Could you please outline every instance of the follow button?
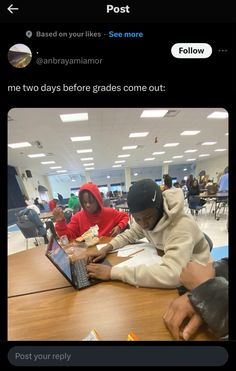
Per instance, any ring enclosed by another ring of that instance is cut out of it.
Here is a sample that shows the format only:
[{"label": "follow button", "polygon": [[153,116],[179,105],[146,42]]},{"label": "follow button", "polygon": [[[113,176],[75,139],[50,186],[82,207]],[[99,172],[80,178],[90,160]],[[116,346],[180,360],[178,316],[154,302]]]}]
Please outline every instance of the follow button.
[{"label": "follow button", "polygon": [[212,53],[212,48],[209,44],[205,43],[177,43],[172,46],[171,51],[172,55],[176,58],[209,58]]}]

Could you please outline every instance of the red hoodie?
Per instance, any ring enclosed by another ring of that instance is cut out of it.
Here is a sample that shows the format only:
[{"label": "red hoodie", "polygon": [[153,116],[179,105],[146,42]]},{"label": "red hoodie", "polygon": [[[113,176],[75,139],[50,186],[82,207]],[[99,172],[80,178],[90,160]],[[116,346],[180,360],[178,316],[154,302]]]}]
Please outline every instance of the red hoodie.
[{"label": "red hoodie", "polygon": [[[102,198],[98,188],[95,184],[85,183],[80,189],[80,191],[87,190],[95,197],[99,205],[98,211],[96,213],[92,214],[87,211],[83,209],[75,214],[71,219],[70,223],[68,224],[64,221],[56,222],[55,226],[58,236],[67,235],[68,239],[72,240],[80,236],[88,230],[92,226],[98,225],[99,229],[99,237],[104,236],[110,236],[111,231],[115,226],[119,226],[122,230],[125,228],[128,222],[129,217],[127,213],[118,211],[112,208],[104,208]],[[80,200],[81,206],[82,206],[81,198]],[[80,192],[78,197],[80,198]]]}]

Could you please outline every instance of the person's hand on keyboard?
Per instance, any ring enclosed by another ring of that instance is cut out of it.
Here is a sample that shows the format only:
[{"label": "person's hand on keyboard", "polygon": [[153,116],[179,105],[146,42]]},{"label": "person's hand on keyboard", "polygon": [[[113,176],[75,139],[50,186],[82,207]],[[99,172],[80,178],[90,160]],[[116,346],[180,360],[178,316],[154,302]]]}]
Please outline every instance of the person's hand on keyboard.
[{"label": "person's hand on keyboard", "polygon": [[87,252],[87,263],[94,263],[99,262],[99,261],[104,259],[109,251],[111,251],[113,247],[109,244],[108,244],[105,246],[100,250],[96,252],[90,253],[91,252]]},{"label": "person's hand on keyboard", "polygon": [[106,265],[100,264],[90,263],[90,264],[86,266],[87,271],[88,273],[88,277],[91,278],[96,278],[102,280],[110,280],[110,277],[111,267]]}]

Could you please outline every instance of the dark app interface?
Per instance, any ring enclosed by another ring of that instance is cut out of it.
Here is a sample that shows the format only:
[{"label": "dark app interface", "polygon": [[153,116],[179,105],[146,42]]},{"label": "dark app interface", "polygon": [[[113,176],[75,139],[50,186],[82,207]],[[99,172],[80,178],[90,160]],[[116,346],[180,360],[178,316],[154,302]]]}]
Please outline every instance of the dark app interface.
[{"label": "dark app interface", "polygon": [[[8,320],[1,336],[6,360],[12,366],[144,365],[149,366],[225,366],[232,358],[230,340],[224,342],[204,324],[193,336],[191,342],[183,341],[181,325],[179,342],[164,323],[163,317],[173,299],[178,297],[178,290],[150,286],[145,282],[138,287],[121,281],[110,281],[78,292],[65,283],[65,287],[49,274],[50,286],[45,281],[42,266],[46,258],[44,252],[37,258],[32,255],[41,246],[25,249],[25,240],[22,235],[19,250],[11,241],[14,231],[15,220],[9,217],[25,206],[25,197],[33,201],[38,196],[45,210],[51,199],[57,199],[60,192],[67,201],[72,194],[78,195],[79,187],[85,183],[95,183],[111,207],[127,212],[126,198],[130,186],[138,180],[152,178],[164,191],[164,174],[171,175],[173,184],[180,184],[184,193],[185,210],[213,241],[212,260],[228,257],[229,225],[228,190],[224,191],[224,202],[219,209],[219,200],[209,195],[205,184],[217,184],[229,162],[230,129],[235,113],[233,105],[235,36],[235,25],[227,20],[220,23],[204,18],[200,21],[191,13],[189,17],[176,19],[167,16],[167,7],[162,15],[151,5],[120,2],[88,2],[74,7],[69,4],[37,4],[15,1],[6,5],[2,15],[1,33],[5,36],[2,41],[1,66],[2,75],[1,114],[5,134],[3,147],[7,149],[8,181],[8,226],[8,254],[2,256],[2,267],[8,259],[8,276],[2,276],[7,288],[18,283],[19,289],[10,294],[5,289],[6,305],[3,309]],[[202,181],[203,209],[196,213],[189,210],[187,180],[190,174]],[[22,263],[16,264],[15,258],[20,254],[36,266],[35,271],[41,286],[33,275],[28,292],[19,275],[11,276],[13,260],[17,269],[23,269]],[[143,251],[133,255],[139,264]],[[128,228],[133,228],[134,220],[130,214]],[[120,208],[116,204],[118,194],[121,199]],[[162,299],[152,306],[159,294]],[[228,339],[233,339],[234,325]],[[115,286],[111,294],[110,284]],[[151,268],[144,258],[143,263]]]}]

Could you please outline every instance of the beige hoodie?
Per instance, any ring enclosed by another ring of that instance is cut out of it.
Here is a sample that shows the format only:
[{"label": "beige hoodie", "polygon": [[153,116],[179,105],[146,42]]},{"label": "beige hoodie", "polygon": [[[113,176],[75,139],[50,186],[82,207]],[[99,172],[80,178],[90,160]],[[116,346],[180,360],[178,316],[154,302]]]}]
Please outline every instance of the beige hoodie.
[{"label": "beige hoodie", "polygon": [[191,215],[187,215],[184,210],[184,202],[183,191],[178,188],[172,188],[163,192],[164,215],[154,228],[150,231],[143,230],[138,224],[134,223],[131,228],[113,239],[110,243],[114,249],[120,248],[128,244],[134,243],[138,240],[146,237],[156,248],[164,251],[163,260],[162,264],[154,264],[150,266],[142,265],[134,267],[118,267],[114,266],[111,270],[111,280],[120,280],[136,286],[163,288],[175,288],[180,285],[179,277],[182,269],[190,260],[205,264],[210,260],[210,252],[208,243],[199,227]]}]

